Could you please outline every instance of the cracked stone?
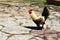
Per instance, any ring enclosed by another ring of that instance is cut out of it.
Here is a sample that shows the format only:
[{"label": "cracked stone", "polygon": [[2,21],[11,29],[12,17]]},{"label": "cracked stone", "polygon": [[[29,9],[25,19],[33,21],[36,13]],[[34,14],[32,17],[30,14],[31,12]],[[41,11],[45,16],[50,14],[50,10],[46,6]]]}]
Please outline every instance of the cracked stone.
[{"label": "cracked stone", "polygon": [[60,17],[60,13],[57,13],[54,15]]},{"label": "cracked stone", "polygon": [[23,24],[23,26],[36,26],[32,20],[31,19],[27,19],[24,17],[20,17],[16,18],[19,19],[15,21],[18,23],[22,22]]},{"label": "cracked stone", "polygon": [[0,19],[0,24],[5,26],[8,27],[6,26],[11,26],[15,25],[16,27],[17,23],[12,21],[14,19],[4,18],[0,18],[1,20]]},{"label": "cracked stone", "polygon": [[58,20],[54,19],[51,20],[47,19],[46,22],[46,26],[47,24],[49,28],[53,30],[60,31],[60,27],[59,20],[57,19]]},{"label": "cracked stone", "polygon": [[1,29],[4,27],[0,26],[0,30]]},{"label": "cracked stone", "polygon": [[60,31],[60,25],[58,20],[52,20],[51,27],[52,25],[51,29],[58,31]]},{"label": "cracked stone", "polygon": [[38,40],[44,40],[44,39],[37,37],[35,38]]},{"label": "cracked stone", "polygon": [[0,17],[10,17],[12,15],[10,14],[0,13]]},{"label": "cracked stone", "polygon": [[[29,33],[30,29],[25,28],[20,26],[19,25],[18,23],[13,20],[15,19],[8,17],[10,18],[5,18],[5,20],[3,19],[0,20],[0,24],[6,26],[1,30],[9,33],[17,34],[22,33]],[[3,21],[2,22],[2,20],[3,20]]]},{"label": "cracked stone", "polygon": [[0,33],[0,40],[6,40],[6,39],[8,35],[1,32]]},{"label": "cracked stone", "polygon": [[39,37],[35,37],[35,36],[29,39],[30,40],[43,40],[43,39]]},{"label": "cracked stone", "polygon": [[48,25],[49,29],[51,26],[51,22],[48,18],[46,21],[46,24],[44,25]]},{"label": "cracked stone", "polygon": [[7,40],[28,40],[34,36],[31,35],[16,35],[11,37]]},{"label": "cracked stone", "polygon": [[9,26],[11,27],[6,27],[1,30],[12,34],[18,34],[25,33],[29,33],[31,29],[23,28],[25,27],[15,26]]}]

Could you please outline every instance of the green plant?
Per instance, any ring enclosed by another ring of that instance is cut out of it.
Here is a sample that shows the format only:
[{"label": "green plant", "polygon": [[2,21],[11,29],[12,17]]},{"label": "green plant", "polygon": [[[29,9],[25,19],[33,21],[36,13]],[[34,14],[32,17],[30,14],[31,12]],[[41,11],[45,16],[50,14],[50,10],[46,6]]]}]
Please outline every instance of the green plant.
[{"label": "green plant", "polygon": [[19,25],[22,26],[23,24],[23,22],[19,22]]}]

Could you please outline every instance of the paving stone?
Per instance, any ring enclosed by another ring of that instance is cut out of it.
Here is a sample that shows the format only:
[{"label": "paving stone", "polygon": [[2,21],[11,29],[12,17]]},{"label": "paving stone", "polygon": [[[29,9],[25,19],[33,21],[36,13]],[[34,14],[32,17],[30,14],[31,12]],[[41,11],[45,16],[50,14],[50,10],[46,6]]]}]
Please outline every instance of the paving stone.
[{"label": "paving stone", "polygon": [[12,26],[8,27],[3,28],[2,32],[3,31],[13,34],[18,34],[25,33],[29,33],[30,29],[25,28],[20,26]]},{"label": "paving stone", "polygon": [[8,35],[1,32],[0,33],[0,40],[6,40],[6,39]]},{"label": "paving stone", "polygon": [[16,35],[14,36],[13,36],[7,40],[28,40],[34,36],[30,35]]},{"label": "paving stone", "polygon": [[54,15],[60,17],[60,13],[57,13]]},{"label": "paving stone", "polygon": [[[13,21],[15,19],[12,19],[12,18],[6,18],[6,20],[2,19],[0,22],[1,25],[4,25],[5,27],[3,28],[3,31],[8,32],[8,33],[13,33],[13,34],[16,34],[16,33],[19,34],[19,33],[24,33],[25,32],[25,33],[30,31],[30,29],[24,28],[25,27],[19,26],[20,25]],[[2,20],[3,20],[3,21]],[[2,22],[1,22],[2,21]]]},{"label": "paving stone", "polygon": [[30,19],[25,18],[27,17],[21,17],[17,16],[19,17],[14,17],[17,18],[16,22],[18,23],[22,22],[23,24],[23,26],[36,26],[36,24]]},{"label": "paving stone", "polygon": [[0,26],[0,30],[1,29],[4,27]]},{"label": "paving stone", "polygon": [[44,40],[44,39],[37,37],[33,37],[28,40]]},{"label": "paving stone", "polygon": [[15,20],[13,19],[9,18],[11,19],[7,18],[3,18],[3,20],[1,17],[0,24],[6,26],[7,27],[8,26],[17,25],[17,23],[11,20]]},{"label": "paving stone", "polygon": [[45,23],[46,26],[47,24],[50,29],[51,27],[51,20],[47,19]]},{"label": "paving stone", "polygon": [[0,25],[7,26],[7,22],[6,24],[7,21],[7,18],[0,18]]},{"label": "paving stone", "polygon": [[[44,39],[37,37],[32,36],[34,35],[16,35],[12,37],[7,40],[42,40]],[[23,37],[23,38],[22,39],[22,37]]]},{"label": "paving stone", "polygon": [[44,39],[37,37],[35,38],[38,40],[44,40]]},{"label": "paving stone", "polygon": [[8,14],[0,13],[0,17],[10,17],[11,15],[12,14]]},{"label": "paving stone", "polygon": [[47,24],[49,28],[53,30],[60,31],[60,26],[59,22],[60,22],[59,20],[53,17],[50,17],[53,19],[47,19],[46,22],[46,26]]},{"label": "paving stone", "polygon": [[58,20],[52,20],[51,27],[52,25],[51,29],[58,31],[60,31],[60,25]]}]

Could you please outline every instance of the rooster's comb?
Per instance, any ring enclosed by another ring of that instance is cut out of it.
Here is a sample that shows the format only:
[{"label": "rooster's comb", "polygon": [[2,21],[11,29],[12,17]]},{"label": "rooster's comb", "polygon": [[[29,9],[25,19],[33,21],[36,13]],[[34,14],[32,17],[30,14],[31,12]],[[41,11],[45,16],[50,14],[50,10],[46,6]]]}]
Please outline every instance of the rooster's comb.
[{"label": "rooster's comb", "polygon": [[31,9],[27,12],[29,12],[29,14],[31,14],[33,9]]}]

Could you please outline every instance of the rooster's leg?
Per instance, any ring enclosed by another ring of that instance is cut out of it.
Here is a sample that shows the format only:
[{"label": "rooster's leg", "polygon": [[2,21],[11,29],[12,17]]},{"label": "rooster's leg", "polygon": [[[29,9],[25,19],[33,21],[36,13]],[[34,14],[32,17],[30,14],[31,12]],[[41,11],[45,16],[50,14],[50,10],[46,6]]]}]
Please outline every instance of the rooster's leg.
[{"label": "rooster's leg", "polygon": [[42,30],[43,29],[43,25],[42,27],[39,25],[37,25],[37,30]]}]

